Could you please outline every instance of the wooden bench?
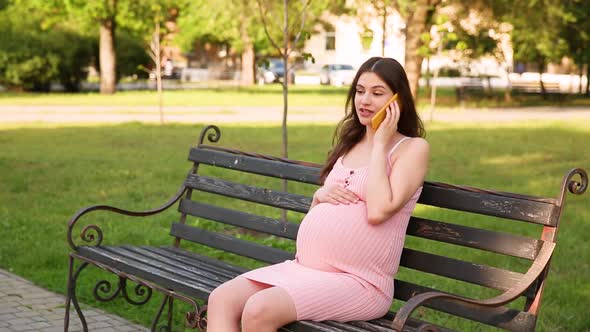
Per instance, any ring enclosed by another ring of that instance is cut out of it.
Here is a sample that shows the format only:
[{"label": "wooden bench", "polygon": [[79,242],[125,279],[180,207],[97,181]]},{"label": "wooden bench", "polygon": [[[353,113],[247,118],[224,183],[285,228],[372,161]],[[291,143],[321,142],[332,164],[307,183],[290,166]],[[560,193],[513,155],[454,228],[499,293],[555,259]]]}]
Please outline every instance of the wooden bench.
[{"label": "wooden bench", "polygon": [[[298,223],[281,221],[277,216],[281,208],[305,214],[311,202],[310,193],[318,183],[320,165],[288,160],[203,144],[206,137],[211,143],[220,140],[220,130],[210,125],[201,132],[199,144],[190,150],[189,158],[193,165],[176,195],[159,208],[138,212],[102,205],[82,209],[69,220],[67,238],[70,245],[65,325],[68,331],[70,303],[74,306],[85,330],[87,326],[76,296],[76,282],[82,270],[89,265],[93,265],[118,276],[118,285],[102,280],[95,285],[94,296],[103,301],[113,300],[118,294],[134,304],[146,304],[154,290],[165,295],[151,329],[156,330],[164,308],[168,306],[167,327],[170,331],[173,300],[181,300],[191,305],[192,309],[186,316],[186,323],[193,328],[206,329],[206,298],[215,287],[248,269],[203,255],[197,248],[210,247],[268,264],[294,258],[294,252],[273,247],[272,243],[291,243],[291,249],[298,230]],[[401,270],[395,281],[395,303],[404,303],[398,311],[372,321],[347,323],[299,321],[285,326],[281,331],[447,331],[454,327],[436,325],[427,322],[429,311],[419,310],[420,319],[409,316],[421,305],[454,316],[512,331],[533,331],[535,327],[567,191],[577,194],[585,193],[589,178],[583,169],[573,169],[565,175],[558,198],[543,198],[426,181],[417,206],[443,210],[466,218],[463,224],[412,216],[407,232],[408,238],[401,260]],[[81,217],[91,212],[103,210],[125,215],[143,217],[157,214],[178,203],[179,215],[171,224],[170,233],[173,244],[169,246],[102,245],[103,233],[98,224],[76,225]],[[489,253],[500,260],[518,259],[521,272],[477,262],[465,261],[456,257],[459,252],[472,251],[483,254]],[[494,217],[494,223],[505,222],[519,230],[526,224],[536,227],[535,235],[542,228],[540,238],[493,230],[479,226],[478,219]],[[308,196],[269,189],[265,181],[283,181],[279,179],[291,180],[291,186],[308,191]],[[468,286],[492,290],[492,295],[483,300],[471,298],[461,291]],[[441,246],[435,253],[409,246],[414,240]],[[127,284],[129,280],[138,284],[134,290],[136,295],[144,295],[139,299],[131,299]],[[459,283],[455,291],[446,290],[444,279]],[[274,217],[255,213],[269,210],[276,212]],[[239,183],[227,179],[229,173],[240,179]],[[241,204],[252,206],[238,210],[230,209]],[[78,231],[81,239],[73,240]]]},{"label": "wooden bench", "polygon": [[456,93],[457,99],[460,103],[468,99],[473,96],[479,98],[486,96],[486,92],[483,83],[481,79],[475,79],[471,78],[473,79],[463,80],[456,88]]},{"label": "wooden bench", "polygon": [[[543,92],[540,81],[512,81],[511,84],[511,90],[516,94],[534,94],[536,95],[544,93]],[[560,84],[557,82],[543,82],[543,86],[545,90],[545,94],[550,95],[555,95],[560,96],[565,94],[561,92]]]}]

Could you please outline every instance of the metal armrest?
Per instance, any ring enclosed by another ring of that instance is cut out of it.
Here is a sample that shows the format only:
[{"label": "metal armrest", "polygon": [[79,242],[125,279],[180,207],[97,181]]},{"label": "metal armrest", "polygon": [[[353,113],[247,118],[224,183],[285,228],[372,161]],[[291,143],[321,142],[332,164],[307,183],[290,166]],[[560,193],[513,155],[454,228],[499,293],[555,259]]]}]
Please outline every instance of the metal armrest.
[{"label": "metal armrest", "polygon": [[490,307],[495,307],[503,305],[512,301],[525,292],[537,279],[548,265],[555,247],[555,243],[551,242],[543,242],[543,243],[536,258],[527,272],[520,281],[507,291],[495,297],[482,300],[473,299],[440,292],[427,292],[419,294],[409,299],[406,303],[397,313],[392,323],[392,328],[396,331],[402,331],[408,319],[413,311],[419,307],[434,299],[449,299],[454,301]]},{"label": "metal armrest", "polygon": [[[187,187],[183,184],[179,189],[175,196],[163,205],[154,209],[143,211],[131,211],[107,205],[96,205],[81,209],[72,217],[68,223],[67,239],[70,246],[75,252],[78,247],[73,241],[72,236],[73,229],[78,220],[83,216],[91,212],[103,210],[129,216],[143,217],[157,214],[167,209],[180,199],[187,189]],[[95,239],[95,234],[88,232],[93,230],[96,234],[96,241],[95,246],[101,245],[102,239],[102,230],[97,226],[92,224],[84,227],[80,234],[81,239],[86,242],[93,242]]]}]

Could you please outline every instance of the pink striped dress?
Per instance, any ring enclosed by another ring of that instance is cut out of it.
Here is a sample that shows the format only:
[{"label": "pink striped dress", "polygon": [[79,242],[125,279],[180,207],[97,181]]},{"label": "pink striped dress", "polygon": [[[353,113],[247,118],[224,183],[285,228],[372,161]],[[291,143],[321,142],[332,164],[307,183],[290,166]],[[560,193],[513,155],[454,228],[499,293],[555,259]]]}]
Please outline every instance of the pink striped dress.
[{"label": "pink striped dress", "polygon": [[[321,203],[312,208],[301,222],[296,242],[296,259],[254,270],[241,274],[244,278],[284,289],[292,299],[297,312],[297,320],[334,320],[342,322],[357,320],[368,320],[381,317],[389,311],[393,297],[393,276],[397,273],[408,221],[423,187],[419,187],[417,191],[399,211],[388,220],[378,225],[370,225],[367,218],[366,195],[368,175],[367,167],[352,169],[344,166],[340,157],[325,180],[325,184],[339,183],[356,193],[360,200],[356,203],[335,205],[328,203]],[[396,144],[390,152],[388,160],[395,149],[406,137]],[[387,172],[391,171],[390,164]]]}]

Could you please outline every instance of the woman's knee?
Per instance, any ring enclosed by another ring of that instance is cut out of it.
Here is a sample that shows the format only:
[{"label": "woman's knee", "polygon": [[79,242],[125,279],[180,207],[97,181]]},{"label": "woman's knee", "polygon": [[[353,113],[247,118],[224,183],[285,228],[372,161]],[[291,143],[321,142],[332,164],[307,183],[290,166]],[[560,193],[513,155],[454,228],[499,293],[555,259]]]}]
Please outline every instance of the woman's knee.
[{"label": "woman's knee", "polygon": [[243,278],[236,278],[226,282],[215,288],[209,296],[208,303],[208,307],[223,307],[241,311],[249,297],[259,291],[265,288],[266,286],[257,284]]},{"label": "woman's knee", "polygon": [[273,287],[272,289],[268,289],[255,294],[249,298],[244,307],[242,315],[242,323],[243,331],[263,331],[269,329],[276,329],[290,322],[296,320],[296,314],[294,305],[286,292],[280,288]]},{"label": "woman's knee", "polygon": [[254,295],[248,299],[243,310],[242,317],[242,325],[244,330],[248,331],[254,328],[264,326],[268,324],[272,317],[272,309],[269,305],[264,299],[259,296]]}]

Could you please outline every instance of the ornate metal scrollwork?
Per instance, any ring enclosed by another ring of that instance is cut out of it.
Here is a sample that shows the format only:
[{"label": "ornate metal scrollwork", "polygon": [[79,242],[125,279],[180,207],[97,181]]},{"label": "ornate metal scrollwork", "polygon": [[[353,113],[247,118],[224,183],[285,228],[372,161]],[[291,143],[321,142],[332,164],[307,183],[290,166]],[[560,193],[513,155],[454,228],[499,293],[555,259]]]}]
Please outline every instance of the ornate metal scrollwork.
[{"label": "ornate metal scrollwork", "polygon": [[[573,194],[578,195],[582,195],[586,190],[588,186],[589,181],[587,172],[583,169],[579,168],[574,168],[569,171],[564,177],[562,183],[560,196],[557,204],[561,207],[564,205],[567,191]],[[578,181],[573,178],[579,176],[580,180]]]},{"label": "ornate metal scrollwork", "polygon": [[119,278],[118,287],[112,293],[112,294],[104,296],[100,294],[101,292],[105,294],[109,294],[111,292],[112,286],[110,282],[106,280],[102,280],[97,283],[94,288],[93,293],[95,299],[102,302],[107,302],[112,300],[116,298],[119,294],[124,286],[123,278]]},{"label": "ornate metal scrollwork", "polygon": [[102,242],[103,238],[103,234],[101,228],[96,225],[91,224],[84,227],[80,233],[80,237],[82,240],[91,244],[95,241],[94,246],[99,246]]},{"label": "ornate metal scrollwork", "polygon": [[[571,171],[567,176],[568,188],[569,191],[574,194],[579,195],[583,194],[586,190],[588,186],[588,176],[585,170],[577,168]],[[580,176],[580,182],[573,180],[573,177],[577,175]]]},{"label": "ornate metal scrollwork", "polygon": [[[128,303],[139,306],[144,304],[147,303],[150,299],[152,295],[152,289],[140,283],[135,286],[134,288],[134,292],[136,296],[140,298],[140,299],[141,300],[135,300],[130,297],[127,291],[126,282],[122,288],[122,294]],[[141,299],[143,296],[145,298]]]},{"label": "ornate metal scrollwork", "polygon": [[418,332],[440,332],[441,330],[437,327],[430,324],[422,324],[415,330]]},{"label": "ornate metal scrollwork", "polygon": [[[102,280],[97,283],[94,288],[93,294],[96,299],[102,302],[106,302],[111,301],[116,298],[121,293],[123,297],[128,303],[135,305],[143,305],[149,301],[152,295],[152,289],[146,286],[141,284],[137,284],[134,288],[134,295],[140,298],[138,301],[130,297],[127,290],[127,278],[120,276],[117,288],[109,295],[108,294],[111,293],[112,286],[111,282],[106,280]],[[100,293],[107,294],[106,297]]]},{"label": "ornate metal scrollwork", "polygon": [[206,312],[207,314],[207,305],[204,305],[202,308],[195,312],[188,312],[186,315],[186,325],[194,329],[196,328],[200,331],[206,331],[207,325]]},{"label": "ornate metal scrollwork", "polygon": [[220,130],[217,126],[213,125],[208,125],[210,126],[205,127],[201,132],[199,140],[199,145],[202,145],[204,142],[205,136],[208,130],[214,130],[214,132],[209,133],[207,136],[207,140],[212,143],[218,142],[220,138],[221,135]]}]

